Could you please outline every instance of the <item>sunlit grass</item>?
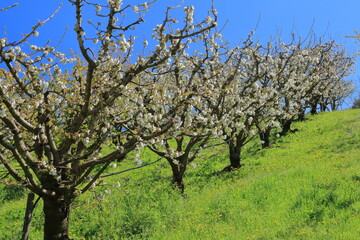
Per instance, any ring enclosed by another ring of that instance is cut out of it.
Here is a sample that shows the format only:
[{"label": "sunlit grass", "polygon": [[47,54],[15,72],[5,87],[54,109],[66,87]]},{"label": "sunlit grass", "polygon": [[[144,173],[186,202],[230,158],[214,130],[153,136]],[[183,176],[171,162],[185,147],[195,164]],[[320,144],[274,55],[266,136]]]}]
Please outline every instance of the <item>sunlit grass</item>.
[{"label": "sunlit grass", "polygon": [[[71,216],[71,237],[77,239],[231,239],[360,239],[360,110],[348,110],[311,116],[308,121],[294,124],[293,128],[299,128],[298,132],[277,140],[270,149],[261,150],[256,141],[244,151],[244,167],[236,172],[226,173],[218,173],[222,168],[228,164],[226,147],[222,146],[204,151],[199,159],[195,160],[196,167],[189,167],[184,180],[186,185],[185,195],[175,192],[170,185],[171,172],[165,160],[151,166],[102,179],[99,188],[85,194],[74,204]],[[1,193],[0,230],[0,239],[19,239],[25,203],[25,194],[10,189],[4,190],[2,185]],[[41,239],[42,207],[40,203],[35,210],[31,239]],[[155,161],[158,157],[148,151],[143,151],[142,156],[145,162]],[[134,166],[133,160],[129,160],[110,171],[118,171]],[[11,201],[7,198],[9,194],[15,198]]]}]

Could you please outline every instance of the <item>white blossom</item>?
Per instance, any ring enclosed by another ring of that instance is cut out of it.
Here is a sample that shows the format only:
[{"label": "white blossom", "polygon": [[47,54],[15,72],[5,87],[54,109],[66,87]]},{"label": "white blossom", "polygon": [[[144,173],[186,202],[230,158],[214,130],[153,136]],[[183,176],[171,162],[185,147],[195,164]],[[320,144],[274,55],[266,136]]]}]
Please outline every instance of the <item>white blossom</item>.
[{"label": "white blossom", "polygon": [[135,13],[139,13],[140,11],[138,7],[139,6],[133,6],[133,10]]}]

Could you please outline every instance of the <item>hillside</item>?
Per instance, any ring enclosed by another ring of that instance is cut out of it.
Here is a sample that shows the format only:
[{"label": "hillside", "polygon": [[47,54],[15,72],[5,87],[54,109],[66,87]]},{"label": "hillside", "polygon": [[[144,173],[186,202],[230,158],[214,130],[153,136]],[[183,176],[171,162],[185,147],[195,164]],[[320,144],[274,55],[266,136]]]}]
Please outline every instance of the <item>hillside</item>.
[{"label": "hillside", "polygon": [[[360,110],[347,110],[310,116],[306,122],[295,123],[293,127],[299,129],[296,133],[278,139],[271,149],[259,150],[259,144],[254,142],[248,146],[244,153],[244,167],[236,172],[228,173],[218,173],[227,163],[227,151],[224,145],[206,149],[187,173],[185,180],[186,187],[184,197],[170,187],[170,170],[164,160],[150,166],[102,179],[99,187],[81,197],[77,202],[71,215],[70,232],[73,239],[215,239],[342,239],[351,240],[360,238]],[[20,239],[21,234],[23,213],[26,202],[26,193],[18,188],[0,186],[0,239]],[[42,207],[40,203],[35,210],[30,239],[42,239]],[[126,161],[110,171],[119,171],[133,166],[133,160]],[[141,155],[145,162],[155,161],[156,157],[144,150]]]}]

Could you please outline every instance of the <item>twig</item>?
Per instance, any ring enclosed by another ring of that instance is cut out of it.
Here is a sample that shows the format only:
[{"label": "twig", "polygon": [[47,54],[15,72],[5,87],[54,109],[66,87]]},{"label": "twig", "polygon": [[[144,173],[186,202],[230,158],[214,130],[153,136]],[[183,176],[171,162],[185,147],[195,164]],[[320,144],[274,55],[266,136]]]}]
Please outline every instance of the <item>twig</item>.
[{"label": "twig", "polygon": [[19,5],[19,3],[16,3],[8,7],[1,9],[0,10],[1,11],[6,11],[10,9]]}]

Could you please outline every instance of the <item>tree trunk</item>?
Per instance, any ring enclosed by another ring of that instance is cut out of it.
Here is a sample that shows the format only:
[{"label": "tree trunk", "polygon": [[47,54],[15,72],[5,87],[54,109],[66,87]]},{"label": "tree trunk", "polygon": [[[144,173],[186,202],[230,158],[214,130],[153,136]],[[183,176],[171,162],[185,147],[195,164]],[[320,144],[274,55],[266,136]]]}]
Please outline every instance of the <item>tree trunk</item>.
[{"label": "tree trunk", "polygon": [[337,111],[338,106],[336,100],[332,100],[331,103],[331,111]]},{"label": "tree trunk", "polygon": [[240,151],[241,151],[239,147],[235,146],[231,146],[229,147],[230,153],[230,165],[232,169],[237,169],[241,167],[240,158]]},{"label": "tree trunk", "polygon": [[262,147],[263,149],[271,147],[270,146],[270,139],[271,129],[270,127],[264,130],[265,131],[260,131],[259,133],[260,139],[262,142]]},{"label": "tree trunk", "polygon": [[224,172],[229,172],[238,169],[242,167],[241,160],[241,153],[242,145],[239,141],[235,143],[233,141],[229,141],[228,145],[229,147],[230,163],[231,164],[223,169]]},{"label": "tree trunk", "polygon": [[320,106],[320,110],[321,112],[325,112],[327,108],[327,105],[323,103],[321,103]]},{"label": "tree trunk", "polygon": [[230,164],[231,168],[236,169],[236,168],[240,168],[241,167],[240,160],[240,150],[235,146],[231,147],[229,147],[230,153]]},{"label": "tree trunk", "polygon": [[298,115],[298,120],[301,121],[305,121],[305,109],[301,109]]},{"label": "tree trunk", "polygon": [[43,210],[45,215],[44,232],[44,240],[69,240],[68,233],[68,226],[71,200],[66,200],[64,196],[60,197],[43,197],[44,205]]},{"label": "tree trunk", "polygon": [[313,115],[317,114],[317,103],[315,103],[311,105],[310,113]]},{"label": "tree trunk", "polygon": [[281,121],[282,131],[280,132],[280,136],[284,136],[289,132],[291,128],[292,120],[283,120]]},{"label": "tree trunk", "polygon": [[186,163],[179,161],[179,164],[175,164],[172,160],[168,160],[171,166],[172,170],[173,177],[172,179],[172,183],[176,189],[178,189],[182,194],[184,191],[184,186],[183,177],[186,170]]},{"label": "tree trunk", "polygon": [[23,229],[22,236],[21,240],[28,240],[28,239],[30,232],[30,227],[32,219],[32,215],[34,207],[34,197],[35,197],[34,193],[29,193],[28,196],[27,200],[27,204],[25,213]]}]

